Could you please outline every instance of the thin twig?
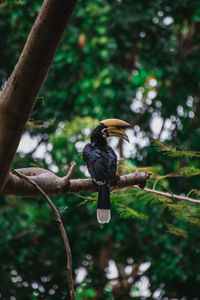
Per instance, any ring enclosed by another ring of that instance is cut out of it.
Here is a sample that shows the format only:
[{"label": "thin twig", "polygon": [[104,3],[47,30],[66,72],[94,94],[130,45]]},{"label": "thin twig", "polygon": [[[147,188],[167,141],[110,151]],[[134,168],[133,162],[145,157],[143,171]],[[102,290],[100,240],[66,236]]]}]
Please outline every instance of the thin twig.
[{"label": "thin twig", "polygon": [[[146,188],[142,189],[142,190],[149,193],[153,193],[159,195],[169,198],[171,198],[181,201],[179,200],[184,201],[186,201],[198,204],[200,204],[200,200],[195,199],[187,197],[188,196],[182,196],[171,193],[162,192],[162,191],[153,190],[148,188]],[[137,188],[141,190],[139,187]]]},{"label": "thin twig", "polygon": [[161,136],[165,125],[166,119],[163,119],[163,121],[160,131],[158,135],[157,140],[160,141]]},{"label": "thin twig", "polygon": [[[71,177],[73,172],[76,165],[76,163],[72,164],[66,176],[65,177],[68,181]],[[67,206],[62,208],[57,208],[60,210],[65,210],[69,207]]]},{"label": "thin twig", "polygon": [[70,179],[76,165],[75,163],[73,164],[72,164],[66,176],[66,179],[70,180],[68,179]]},{"label": "thin twig", "polygon": [[[12,169],[11,172],[16,175],[22,178],[33,185],[37,190],[39,190],[42,195],[47,201],[53,210],[57,220],[59,227],[64,243],[67,256],[67,272],[68,280],[70,291],[71,300],[75,300],[75,294],[73,282],[72,271],[72,258],[71,251],[67,235],[65,229],[58,211],[56,207],[46,193],[41,189],[39,185],[34,182],[33,180],[26,176],[22,174],[17,172],[17,171]],[[72,168],[71,166],[70,170]]]},{"label": "thin twig", "polygon": [[69,207],[67,206],[63,207],[58,208],[60,207],[56,208],[59,210],[65,210]]}]

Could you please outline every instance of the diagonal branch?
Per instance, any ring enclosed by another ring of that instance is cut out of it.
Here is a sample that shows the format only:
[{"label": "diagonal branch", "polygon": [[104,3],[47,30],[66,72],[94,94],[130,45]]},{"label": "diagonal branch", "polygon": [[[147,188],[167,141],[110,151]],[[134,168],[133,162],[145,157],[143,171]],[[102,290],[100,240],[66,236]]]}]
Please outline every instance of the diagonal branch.
[{"label": "diagonal branch", "polygon": [[45,79],[53,58],[71,14],[75,6],[76,0],[44,0],[42,7],[28,38],[22,53],[17,64],[8,81],[6,86],[0,94],[0,119],[1,123],[0,138],[0,192],[2,191],[18,145],[25,126],[28,119],[36,98]]},{"label": "diagonal branch", "polygon": [[62,237],[64,242],[67,258],[67,272],[68,280],[70,291],[71,300],[75,300],[75,295],[73,282],[72,271],[72,258],[71,251],[67,235],[63,224],[59,213],[56,207],[46,193],[42,190],[40,186],[33,181],[33,180],[26,176],[20,173],[15,170],[11,170],[12,173],[21,178],[27,182],[34,186],[34,188],[38,190],[41,195],[45,198],[51,207],[56,217]]}]

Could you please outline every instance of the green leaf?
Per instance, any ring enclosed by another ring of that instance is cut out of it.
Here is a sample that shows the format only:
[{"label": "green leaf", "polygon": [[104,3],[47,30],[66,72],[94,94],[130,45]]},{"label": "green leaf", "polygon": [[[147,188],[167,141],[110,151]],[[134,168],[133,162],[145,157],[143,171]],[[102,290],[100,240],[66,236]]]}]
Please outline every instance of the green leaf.
[{"label": "green leaf", "polygon": [[198,169],[192,166],[190,166],[192,167],[188,166],[183,168],[180,170],[181,175],[185,177],[189,177],[193,176],[200,175],[200,169]]},{"label": "green leaf", "polygon": [[117,204],[118,208],[117,209],[121,216],[121,217],[126,218],[134,218],[142,220],[148,220],[148,216],[144,215],[144,214],[137,211],[129,207],[123,206],[125,205]]},{"label": "green leaf", "polygon": [[180,228],[175,226],[175,225],[167,223],[166,224],[166,225],[168,229],[168,231],[172,234],[179,236],[182,236],[186,238],[188,235],[186,231]]},{"label": "green leaf", "polygon": [[195,12],[192,17],[193,19],[194,20],[198,22],[199,20],[200,22],[200,8],[197,8]]},{"label": "green leaf", "polygon": [[198,157],[199,159],[200,155],[200,152],[198,151],[179,150],[178,151],[175,147],[173,148],[169,146],[165,143],[163,143],[157,140],[153,140],[153,144],[158,152],[162,152],[167,155],[169,156],[176,157],[185,157],[189,158]]}]

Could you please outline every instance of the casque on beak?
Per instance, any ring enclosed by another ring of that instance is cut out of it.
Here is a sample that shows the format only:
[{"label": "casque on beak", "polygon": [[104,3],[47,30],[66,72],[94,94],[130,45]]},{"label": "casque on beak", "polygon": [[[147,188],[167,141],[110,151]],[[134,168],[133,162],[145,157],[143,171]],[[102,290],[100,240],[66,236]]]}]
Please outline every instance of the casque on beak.
[{"label": "casque on beak", "polygon": [[129,141],[129,139],[126,133],[125,134],[125,129],[126,129],[130,127],[130,124],[122,120],[118,119],[107,119],[100,122],[107,127],[108,127],[108,132],[109,136],[115,136],[120,138],[124,138],[128,143]]}]

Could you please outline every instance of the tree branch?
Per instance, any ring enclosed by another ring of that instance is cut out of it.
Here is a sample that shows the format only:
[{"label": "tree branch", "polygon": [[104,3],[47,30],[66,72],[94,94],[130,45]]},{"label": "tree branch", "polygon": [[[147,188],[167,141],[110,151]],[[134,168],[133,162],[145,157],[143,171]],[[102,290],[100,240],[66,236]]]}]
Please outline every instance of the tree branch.
[{"label": "tree branch", "polygon": [[171,193],[164,192],[150,189],[148,188],[144,188],[143,191],[150,193],[156,194],[162,196],[169,198],[171,198],[181,201],[186,201],[198,204],[200,204],[200,200],[194,199],[186,196],[182,196]]},{"label": "tree branch", "polygon": [[[17,169],[17,172],[28,177],[41,187],[44,192],[49,195],[59,195],[65,193],[76,193],[97,192],[98,188],[97,184],[91,179],[81,179],[69,180],[69,174],[71,171],[65,176],[61,178],[56,175],[50,171],[40,168],[26,168],[24,169]],[[24,181],[15,174],[10,171],[7,182],[3,191],[3,194],[10,194],[23,196],[30,197],[36,197],[40,196],[40,192],[29,182]],[[143,172],[137,171],[127,175],[120,176],[117,181],[115,187],[117,189],[121,189],[128,186],[138,185],[145,188],[146,181],[150,176],[150,174]]]},{"label": "tree branch", "polygon": [[[16,169],[17,172],[28,177],[41,187],[43,191],[49,195],[59,195],[63,193],[69,184],[69,180],[68,180],[67,176],[60,178],[50,171],[41,168],[37,168],[31,167],[32,168]],[[7,194],[19,195],[29,197],[35,197],[40,196],[40,192],[29,182],[23,180],[18,176],[12,172],[10,172],[8,178],[7,182],[4,189],[2,193]]]},{"label": "tree branch", "polygon": [[56,217],[62,237],[64,242],[67,258],[67,272],[68,280],[70,291],[71,300],[75,300],[75,295],[73,282],[72,271],[72,258],[71,251],[67,235],[63,224],[59,213],[56,207],[46,193],[42,190],[40,186],[33,181],[33,180],[26,176],[21,173],[17,172],[16,170],[12,170],[11,172],[23,180],[34,186],[34,188],[38,190],[41,195],[45,198],[51,207]]},{"label": "tree branch", "polygon": [[[98,188],[97,184],[91,179],[79,179],[69,180],[72,174],[73,170],[75,166],[72,165],[67,175],[63,177],[59,177],[50,171],[40,168],[33,168],[17,169],[17,173],[24,175],[32,180],[41,187],[43,191],[47,194],[52,196],[69,193],[80,193],[97,192]],[[135,188],[141,189],[142,188],[144,192],[152,193],[169,198],[172,198],[181,201],[186,201],[198,204],[200,204],[200,200],[191,198],[186,196],[183,196],[147,188],[145,188],[146,182],[149,178],[151,174],[142,171],[136,171],[132,173],[127,175],[123,175],[119,177],[113,189],[120,189],[131,186],[136,186]],[[22,196],[29,197],[36,197],[40,196],[40,192],[33,185],[28,182],[21,179],[12,171],[9,175],[7,182],[3,191],[3,194],[9,194]]]},{"label": "tree branch", "polygon": [[61,38],[70,16],[75,6],[76,0],[45,0],[25,45],[25,46],[18,62],[8,81],[6,86],[0,94],[0,119],[1,123],[0,140],[0,194],[6,181],[9,170],[12,162],[24,128],[28,119],[38,93],[44,81]]}]

